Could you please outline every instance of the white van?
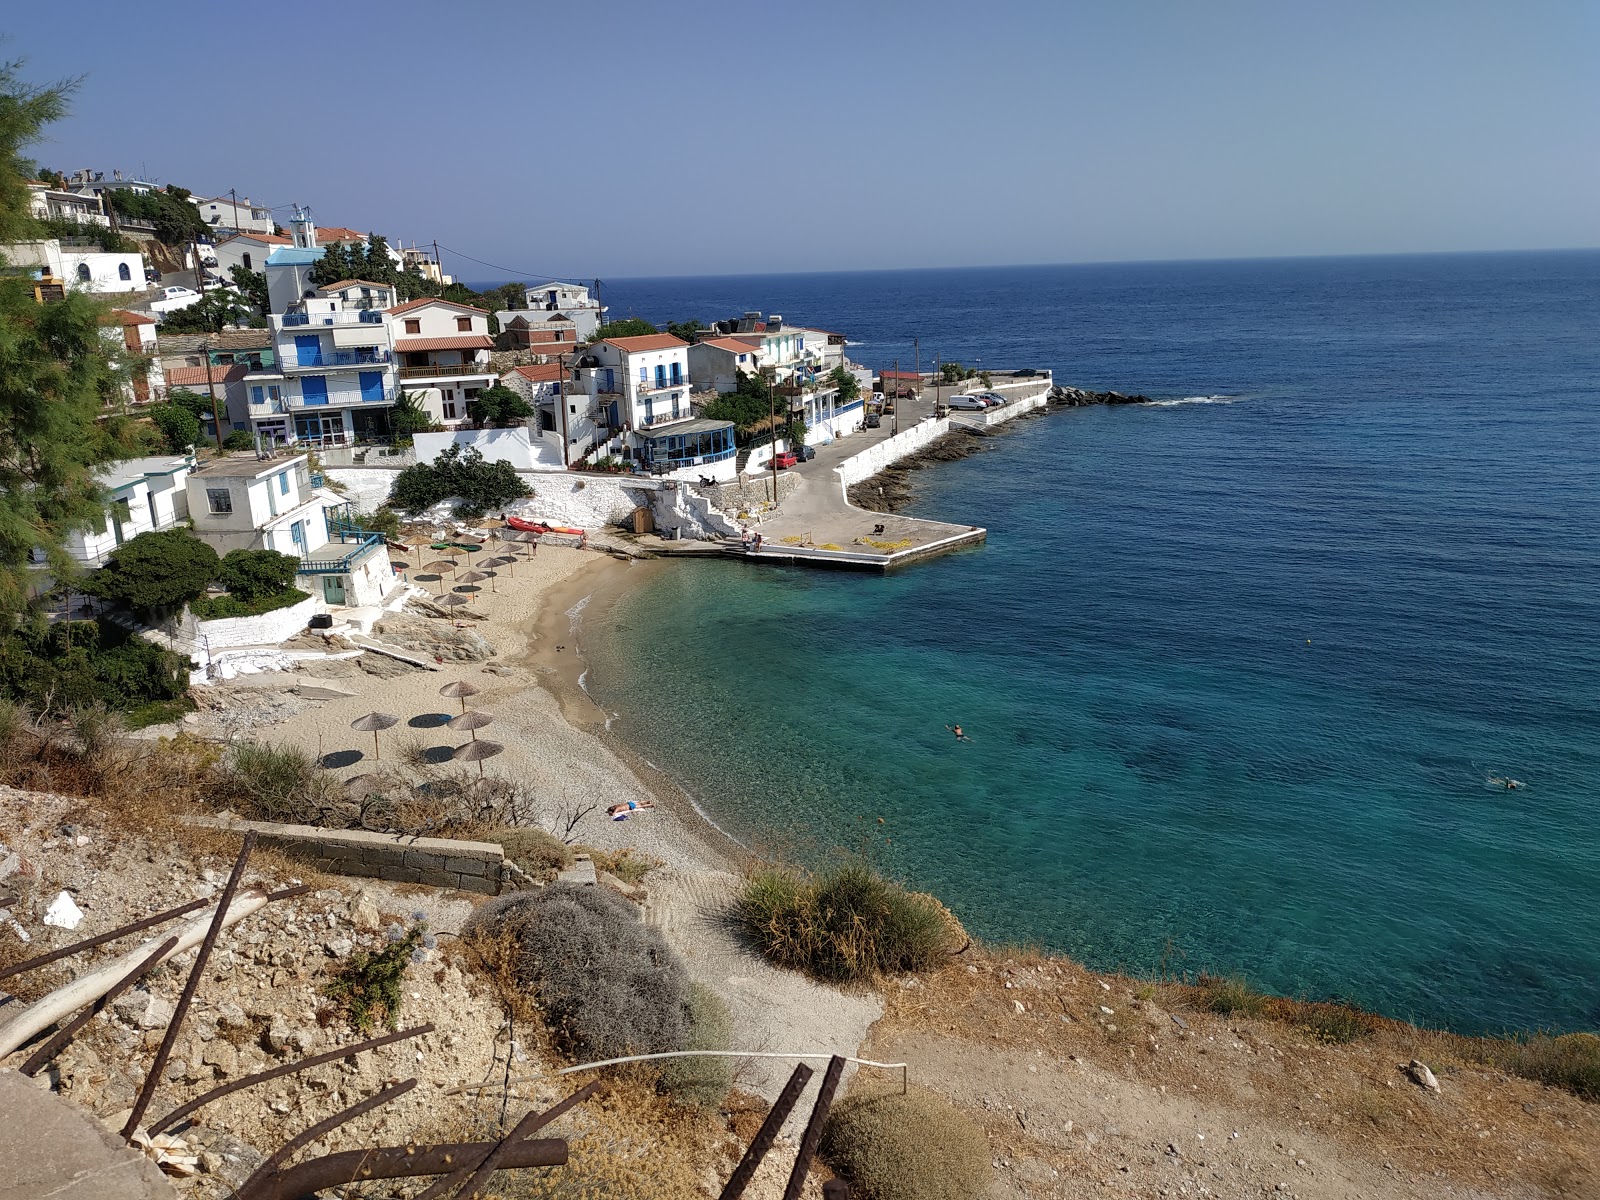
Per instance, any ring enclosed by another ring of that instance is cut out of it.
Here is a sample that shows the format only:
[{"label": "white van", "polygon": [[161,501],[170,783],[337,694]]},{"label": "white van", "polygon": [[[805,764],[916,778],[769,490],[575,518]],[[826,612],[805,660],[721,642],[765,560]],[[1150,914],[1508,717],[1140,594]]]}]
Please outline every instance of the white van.
[{"label": "white van", "polygon": [[947,406],[952,409],[981,411],[988,407],[980,397],[969,394],[963,394],[950,397],[946,402]]}]

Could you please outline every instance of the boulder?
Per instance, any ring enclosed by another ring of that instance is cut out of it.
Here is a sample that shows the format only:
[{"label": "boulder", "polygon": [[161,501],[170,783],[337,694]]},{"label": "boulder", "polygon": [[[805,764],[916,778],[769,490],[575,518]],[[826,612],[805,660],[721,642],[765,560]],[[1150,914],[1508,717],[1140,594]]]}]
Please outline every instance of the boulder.
[{"label": "boulder", "polygon": [[496,653],[495,648],[474,628],[457,628],[454,624],[401,613],[386,616],[374,625],[374,636],[400,649],[410,651],[424,657],[460,662],[478,662],[486,660]]},{"label": "boulder", "polygon": [[1419,1060],[1413,1059],[1405,1069],[1409,1078],[1419,1086],[1435,1094],[1441,1093],[1441,1088],[1439,1082],[1429,1067]]}]

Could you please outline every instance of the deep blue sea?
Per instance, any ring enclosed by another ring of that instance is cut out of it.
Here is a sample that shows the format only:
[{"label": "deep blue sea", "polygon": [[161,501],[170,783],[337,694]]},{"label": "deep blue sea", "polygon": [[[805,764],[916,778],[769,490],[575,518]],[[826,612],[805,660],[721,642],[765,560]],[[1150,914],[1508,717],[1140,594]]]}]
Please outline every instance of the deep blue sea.
[{"label": "deep blue sea", "polygon": [[626,281],[606,285],[613,316],[712,320],[753,307],[849,334],[853,358],[875,367],[935,358],[1054,369],[1059,382],[1149,394],[1162,404],[1069,411],[1020,424],[978,456],[922,472],[916,514],[988,526],[987,545],[885,577],[676,563],[630,593],[586,639],[592,693],[620,715],[620,728],[737,838],[812,862],[840,847],[871,853],[911,884],[938,893],[979,936],[1061,950],[1099,968],[1237,972],[1278,993],[1348,999],[1386,1014],[1467,1030],[1600,1028],[1600,251],[1030,268]]}]

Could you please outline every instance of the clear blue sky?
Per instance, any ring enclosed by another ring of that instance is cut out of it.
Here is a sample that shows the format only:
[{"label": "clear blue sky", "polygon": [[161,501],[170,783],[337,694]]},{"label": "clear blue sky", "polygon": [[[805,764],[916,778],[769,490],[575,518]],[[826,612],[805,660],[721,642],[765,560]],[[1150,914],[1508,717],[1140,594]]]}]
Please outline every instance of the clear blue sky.
[{"label": "clear blue sky", "polygon": [[[446,246],[520,273],[617,276],[1053,262],[1593,246],[1600,242],[1600,8],[1593,0],[1261,0],[1145,0],[746,4],[409,2],[272,6],[82,0],[13,6],[3,21],[7,57],[26,57],[31,79],[86,75],[72,114],[35,153],[45,166],[139,169],[202,192],[237,188],[259,202],[311,204],[318,220]],[[500,275],[446,253],[446,268],[469,280]]]}]

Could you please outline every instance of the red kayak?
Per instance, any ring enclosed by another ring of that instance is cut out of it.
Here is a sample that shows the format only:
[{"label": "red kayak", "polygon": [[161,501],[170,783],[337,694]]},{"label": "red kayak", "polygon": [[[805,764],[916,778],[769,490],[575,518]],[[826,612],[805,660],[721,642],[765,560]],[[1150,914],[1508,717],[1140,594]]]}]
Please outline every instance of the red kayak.
[{"label": "red kayak", "polygon": [[506,518],[506,525],[517,530],[540,534],[555,533],[579,536],[583,535],[585,531],[580,528],[550,525],[513,516]]}]

